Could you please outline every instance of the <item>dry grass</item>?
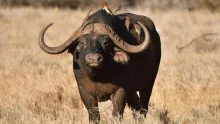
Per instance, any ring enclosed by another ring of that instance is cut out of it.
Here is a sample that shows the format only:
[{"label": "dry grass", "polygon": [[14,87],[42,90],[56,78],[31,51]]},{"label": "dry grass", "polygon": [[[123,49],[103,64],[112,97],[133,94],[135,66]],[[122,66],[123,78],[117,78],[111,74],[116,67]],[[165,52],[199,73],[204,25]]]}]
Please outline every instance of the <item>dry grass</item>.
[{"label": "dry grass", "polygon": [[[86,110],[80,99],[77,87],[72,70],[72,56],[66,53],[55,56],[49,55],[40,50],[37,41],[40,30],[49,23],[53,22],[56,24],[46,33],[48,44],[53,46],[61,44],[64,40],[68,38],[71,34],[81,23],[87,12],[80,11],[52,9],[12,8],[14,9],[0,9],[0,105],[0,124],[46,123],[60,123],[67,124],[72,123],[76,124],[83,123],[88,123],[88,118]],[[122,11],[142,14],[148,16],[154,21],[160,34],[162,43],[162,56],[161,65],[151,98],[149,112],[144,123],[175,123],[180,124],[196,123],[203,124],[220,123],[220,46],[220,14],[203,11],[192,12],[175,10],[166,12],[156,11],[152,12],[147,9],[128,9]],[[102,123],[118,123],[118,120],[111,117],[111,102],[100,103]],[[209,37],[207,41],[205,40],[198,41],[182,51],[181,53],[177,52],[176,46],[182,46],[188,43],[193,39],[206,33],[217,33],[217,35]],[[126,107],[123,123],[128,124],[136,123],[131,116],[131,111]]]}]

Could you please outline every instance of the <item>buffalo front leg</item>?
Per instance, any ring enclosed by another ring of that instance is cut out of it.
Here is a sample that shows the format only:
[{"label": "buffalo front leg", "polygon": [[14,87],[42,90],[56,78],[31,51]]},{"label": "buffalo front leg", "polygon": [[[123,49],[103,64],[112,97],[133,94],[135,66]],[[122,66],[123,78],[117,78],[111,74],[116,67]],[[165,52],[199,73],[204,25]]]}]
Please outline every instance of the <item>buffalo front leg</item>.
[{"label": "buffalo front leg", "polygon": [[126,102],[126,93],[124,89],[123,88],[119,88],[114,95],[111,96],[111,98],[113,106],[113,111],[112,115],[115,117],[119,117],[121,120],[122,118]]},{"label": "buffalo front leg", "polygon": [[89,121],[93,123],[99,123],[100,119],[100,116],[98,108],[98,102],[91,96],[85,92],[83,88],[79,86],[79,90],[81,98],[84,104],[87,109],[89,116]]},{"label": "buffalo front leg", "polygon": [[140,113],[144,115],[146,117],[148,110],[148,106],[150,98],[152,92],[152,88],[144,88],[139,92],[140,94],[140,99],[141,109]]},{"label": "buffalo front leg", "polygon": [[132,92],[128,94],[127,97],[127,101],[128,105],[132,110],[133,112],[132,113],[134,118],[139,122],[140,122],[140,118],[138,117],[138,113],[141,109],[141,107],[139,97],[136,92]]}]

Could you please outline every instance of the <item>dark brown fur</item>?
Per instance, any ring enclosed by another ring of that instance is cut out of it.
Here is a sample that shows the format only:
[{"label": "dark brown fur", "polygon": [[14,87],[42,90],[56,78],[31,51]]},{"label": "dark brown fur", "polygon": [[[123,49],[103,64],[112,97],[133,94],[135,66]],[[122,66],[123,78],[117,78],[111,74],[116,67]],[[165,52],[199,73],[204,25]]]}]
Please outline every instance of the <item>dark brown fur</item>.
[{"label": "dark brown fur", "polygon": [[[144,52],[136,54],[129,54],[130,60],[128,64],[124,65],[112,62],[113,60],[109,59],[105,65],[103,69],[95,71],[93,70],[88,70],[85,64],[76,53],[73,52],[74,56],[73,65],[74,73],[77,81],[80,94],[83,102],[89,113],[89,119],[92,121],[99,121],[100,117],[98,110],[98,102],[102,102],[108,100],[112,100],[113,106],[113,115],[115,116],[119,115],[122,116],[124,108],[126,103],[133,109],[137,111],[141,110],[141,113],[146,116],[148,108],[148,104],[154,83],[158,70],[160,62],[161,52],[160,38],[156,30],[153,22],[148,18],[144,16],[137,15],[129,13],[124,14],[116,15],[117,18],[125,22],[126,16],[130,17],[134,21],[131,24],[138,20],[145,25],[150,32],[151,40],[150,46]],[[135,37],[136,33],[131,27],[130,33]],[[140,98],[136,93],[138,90],[140,94]],[[137,42],[133,44],[140,44],[140,41],[135,41]],[[94,72],[95,72],[95,76],[91,76]],[[120,31],[117,32],[121,33],[120,29],[115,29]],[[141,36],[142,39],[145,36]]]}]

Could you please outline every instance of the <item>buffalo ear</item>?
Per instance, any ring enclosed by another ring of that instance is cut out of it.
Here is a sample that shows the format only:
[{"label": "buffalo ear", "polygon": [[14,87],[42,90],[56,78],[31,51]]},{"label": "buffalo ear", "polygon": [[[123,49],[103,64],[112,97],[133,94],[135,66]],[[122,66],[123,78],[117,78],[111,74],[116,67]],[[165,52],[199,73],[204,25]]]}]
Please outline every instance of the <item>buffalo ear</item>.
[{"label": "buffalo ear", "polygon": [[74,50],[69,49],[68,52],[69,54],[70,52],[73,56],[75,52],[74,51]]},{"label": "buffalo ear", "polygon": [[79,45],[78,44],[80,43],[75,44],[71,45],[69,49],[68,48],[68,53],[71,53],[73,56],[75,52],[79,52]]},{"label": "buffalo ear", "polygon": [[128,64],[130,59],[129,55],[125,52],[121,50],[117,49],[118,50],[115,50],[113,58],[116,63],[127,64]]}]

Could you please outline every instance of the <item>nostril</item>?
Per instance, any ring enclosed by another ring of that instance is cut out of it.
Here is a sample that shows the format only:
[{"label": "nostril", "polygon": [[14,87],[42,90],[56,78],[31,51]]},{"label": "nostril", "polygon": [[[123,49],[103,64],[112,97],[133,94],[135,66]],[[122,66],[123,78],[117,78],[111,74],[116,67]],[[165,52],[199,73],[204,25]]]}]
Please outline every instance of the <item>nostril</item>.
[{"label": "nostril", "polygon": [[98,60],[99,63],[102,62],[103,59],[102,56],[99,55],[97,60]]},{"label": "nostril", "polygon": [[86,58],[85,58],[88,63],[100,63],[104,60],[103,59],[102,55],[95,53],[91,53],[87,55]]}]

